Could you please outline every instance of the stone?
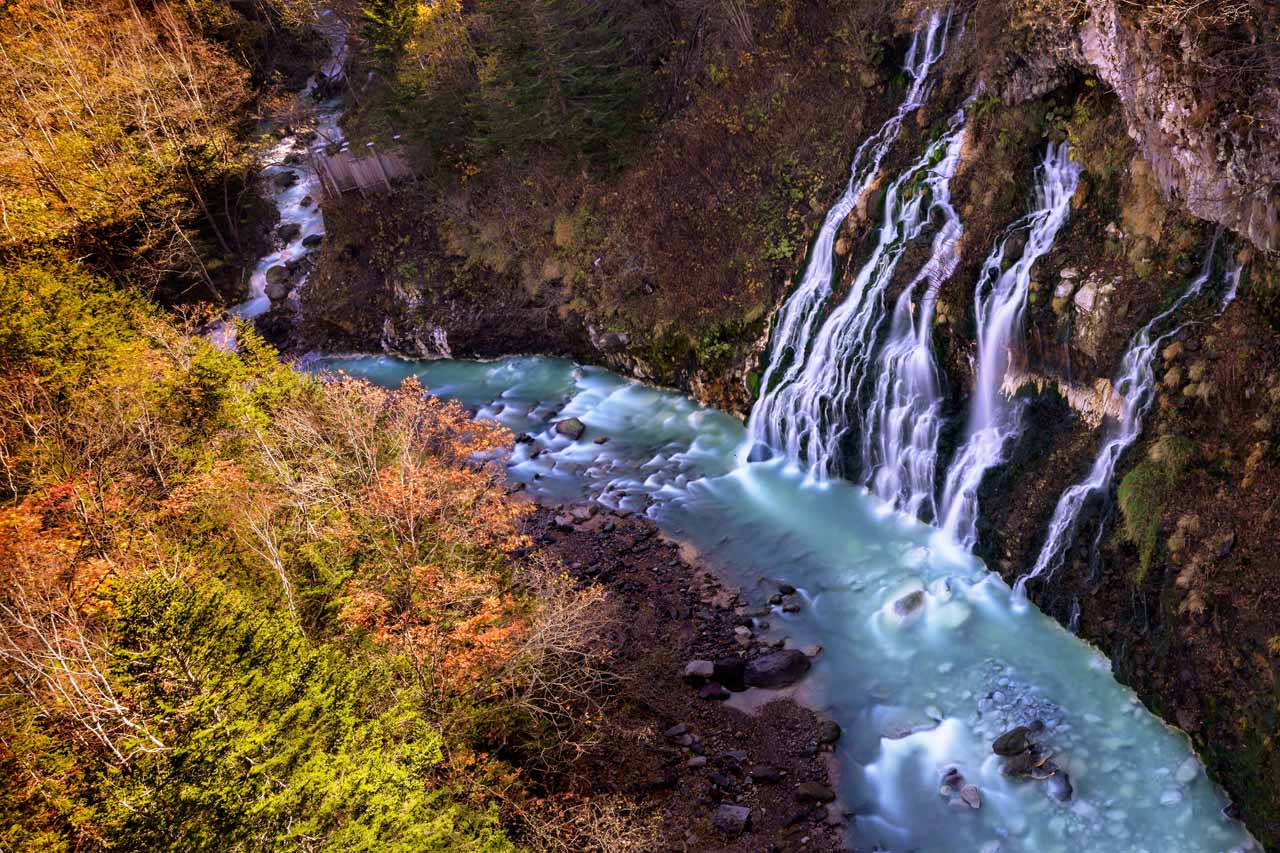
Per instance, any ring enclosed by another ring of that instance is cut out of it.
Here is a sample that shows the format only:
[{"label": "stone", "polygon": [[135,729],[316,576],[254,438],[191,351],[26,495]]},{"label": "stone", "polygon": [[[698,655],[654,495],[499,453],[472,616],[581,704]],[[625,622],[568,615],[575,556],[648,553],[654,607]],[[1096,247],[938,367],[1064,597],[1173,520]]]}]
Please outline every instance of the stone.
[{"label": "stone", "polygon": [[285,299],[291,290],[291,287],[288,282],[272,282],[266,286],[265,293],[271,301],[276,302]]},{"label": "stone", "polygon": [[1074,284],[1070,281],[1062,281],[1055,287],[1053,295],[1055,299],[1066,300],[1074,293]]},{"label": "stone", "polygon": [[664,732],[664,736],[669,739],[673,739],[678,738],[688,733],[688,725],[681,723],[672,726]]},{"label": "stone", "polygon": [[707,756],[696,755],[689,758],[686,764],[687,767],[696,769],[706,766],[708,762]]},{"label": "stone", "polygon": [[602,445],[608,442],[610,437],[602,435],[597,437],[592,441],[598,445]]},{"label": "stone", "polygon": [[303,208],[307,208],[311,207],[314,203],[314,198],[310,195],[306,195],[299,201],[299,206]]},{"label": "stone", "polygon": [[324,240],[324,234],[311,234],[303,238],[301,245],[305,248],[309,249],[313,249],[320,245]]},{"label": "stone", "polygon": [[835,794],[832,789],[818,782],[804,782],[797,786],[795,793],[796,800],[803,803],[813,803],[826,804],[835,800]]},{"label": "stone", "polygon": [[744,674],[744,681],[747,686],[775,689],[787,686],[796,682],[812,667],[809,658],[800,651],[792,649],[785,649],[771,653],[747,662]]},{"label": "stone", "polygon": [[573,507],[570,512],[574,519],[580,522],[588,521],[596,515],[597,509],[594,504],[587,504]]},{"label": "stone", "polygon": [[688,662],[683,672],[683,677],[686,681],[695,682],[700,684],[706,681],[710,680],[714,677],[715,669],[713,662],[706,660],[697,659]]},{"label": "stone", "polygon": [[840,739],[842,732],[841,728],[838,723],[832,720],[822,720],[818,726],[818,742],[821,744],[834,744]]},{"label": "stone", "polygon": [[837,256],[842,257],[846,256],[849,252],[850,247],[847,238],[841,237],[835,242],[835,252]]},{"label": "stone", "polygon": [[287,282],[291,275],[289,269],[283,265],[274,265],[267,270],[265,275],[268,285]]},{"label": "stone", "polygon": [[792,585],[787,583],[779,584],[778,591],[783,595],[794,595],[798,590]]},{"label": "stone", "polygon": [[774,767],[764,766],[753,767],[750,773],[751,780],[757,784],[768,785],[776,784],[781,781],[782,775],[780,771]]},{"label": "stone", "polygon": [[971,783],[960,788],[959,795],[961,800],[972,809],[978,809],[981,805],[981,797],[978,788]]},{"label": "stone", "polygon": [[276,236],[284,243],[290,243],[299,237],[302,231],[302,226],[297,223],[286,223],[276,229]]},{"label": "stone", "polygon": [[1070,281],[1079,277],[1079,273],[1077,269],[1069,267],[1062,270],[1059,274],[1059,278],[1065,281]]},{"label": "stone", "polygon": [[557,422],[554,428],[557,433],[567,437],[574,441],[579,440],[585,431],[585,424],[579,419],[575,417],[571,417],[561,421]]},{"label": "stone", "polygon": [[1086,313],[1091,313],[1094,309],[1098,294],[1098,287],[1097,283],[1091,279],[1083,284],[1074,294],[1073,301],[1078,309]]},{"label": "stone", "polygon": [[1200,770],[1200,766],[1199,762],[1195,756],[1191,756],[1180,765],[1175,772],[1175,780],[1180,784],[1187,784],[1194,780],[1199,774]]},{"label": "stone", "polygon": [[925,595],[923,590],[916,590],[901,597],[894,602],[893,609],[896,615],[903,618],[907,617],[921,608],[925,599]]},{"label": "stone", "polygon": [[710,701],[726,701],[730,696],[730,690],[715,682],[710,682],[702,687],[699,691],[699,698]]},{"label": "stone", "polygon": [[298,173],[292,170],[284,170],[277,174],[273,179],[276,186],[281,189],[287,189],[297,184],[300,179]]},{"label": "stone", "polygon": [[721,832],[727,835],[734,836],[740,835],[748,829],[750,824],[751,811],[748,807],[722,803],[718,808],[713,820],[714,826]]},{"label": "stone", "polygon": [[745,688],[745,674],[747,662],[743,657],[732,656],[718,659],[714,661],[712,678],[731,690],[741,690]]},{"label": "stone", "polygon": [[1026,726],[1018,726],[1000,735],[992,744],[992,751],[997,755],[1008,757],[1018,755],[1031,749],[1034,744],[1031,739],[1031,735],[1038,733],[1045,727],[1041,721],[1037,720]]},{"label": "stone", "polygon": [[811,644],[800,647],[800,651],[808,657],[812,658],[816,658],[822,653],[823,647],[819,644]]}]

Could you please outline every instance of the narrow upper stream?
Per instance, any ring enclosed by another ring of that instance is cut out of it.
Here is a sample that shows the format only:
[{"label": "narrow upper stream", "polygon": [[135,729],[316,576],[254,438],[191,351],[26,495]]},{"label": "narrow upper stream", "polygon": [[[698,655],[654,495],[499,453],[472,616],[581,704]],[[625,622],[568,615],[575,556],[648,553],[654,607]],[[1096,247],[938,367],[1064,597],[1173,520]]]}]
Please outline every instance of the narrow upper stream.
[{"label": "narrow upper stream", "polygon": [[[799,588],[807,605],[798,613],[771,612],[769,635],[823,645],[824,651],[803,687],[808,701],[841,723],[842,798],[851,812],[851,840],[861,849],[928,851],[1161,853],[1258,850],[1242,825],[1222,815],[1226,797],[1205,775],[1185,736],[1148,713],[1131,691],[1114,681],[1107,659],[1034,608],[1014,608],[1008,585],[940,531],[899,513],[864,489],[840,480],[816,481],[786,459],[740,464],[736,455],[746,436],[742,423],[681,396],[623,379],[606,371],[552,359],[518,358],[494,362],[411,362],[373,356],[318,361],[314,367],[346,371],[389,386],[416,374],[437,394],[459,400],[535,441],[514,446],[509,472],[538,495],[572,499],[589,497],[609,506],[644,511],[670,534],[688,542],[762,603],[782,580]],[[1003,731],[1039,719],[1046,725],[1038,739],[1070,777],[1070,796],[1060,784],[1005,775],[990,745]],[[980,790],[982,807],[975,809],[939,794],[943,776],[952,767]],[[579,417],[588,429],[576,443],[554,432],[555,420]]]}]

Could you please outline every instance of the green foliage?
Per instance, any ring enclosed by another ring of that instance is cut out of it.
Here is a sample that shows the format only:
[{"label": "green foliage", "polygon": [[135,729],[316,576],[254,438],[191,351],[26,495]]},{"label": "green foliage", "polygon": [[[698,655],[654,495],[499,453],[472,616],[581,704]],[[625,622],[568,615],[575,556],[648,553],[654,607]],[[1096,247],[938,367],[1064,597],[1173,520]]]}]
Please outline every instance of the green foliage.
[{"label": "green foliage", "polygon": [[361,34],[366,40],[373,55],[385,64],[390,65],[396,60],[411,36],[419,5],[417,0],[364,0],[361,6]]},{"label": "green foliage", "polygon": [[475,813],[431,781],[443,757],[443,740],[412,711],[413,692],[401,685],[393,661],[360,656],[342,648],[308,641],[295,625],[242,602],[233,592],[210,585],[203,590],[153,576],[127,587],[119,597],[114,666],[127,693],[165,734],[168,749],[147,753],[128,775],[109,782],[116,840],[123,849],[266,850],[284,846],[337,851],[510,850],[492,812]]},{"label": "green foliage", "polygon": [[1117,498],[1123,519],[1126,538],[1138,548],[1139,564],[1134,577],[1136,583],[1142,583],[1160,551],[1161,540],[1161,522],[1166,500],[1180,482],[1196,457],[1196,445],[1184,436],[1166,435],[1158,439],[1151,448],[1148,459],[1135,466],[1122,480],[1118,489]]},{"label": "green foliage", "polygon": [[114,349],[137,339],[139,324],[153,313],[141,300],[116,288],[74,264],[56,260],[43,263],[29,260],[0,266],[0,368],[7,370],[32,370],[44,378],[49,388],[63,389],[84,381],[86,374],[100,367]]},{"label": "green foliage", "polygon": [[481,116],[479,142],[486,147],[518,155],[545,146],[607,165],[617,165],[624,156],[626,144],[645,128],[643,106],[647,97],[647,76],[631,60],[622,37],[620,21],[604,7],[586,0],[531,0],[517,4],[499,0],[482,0],[478,8],[490,18],[488,41],[481,47],[477,107]]}]

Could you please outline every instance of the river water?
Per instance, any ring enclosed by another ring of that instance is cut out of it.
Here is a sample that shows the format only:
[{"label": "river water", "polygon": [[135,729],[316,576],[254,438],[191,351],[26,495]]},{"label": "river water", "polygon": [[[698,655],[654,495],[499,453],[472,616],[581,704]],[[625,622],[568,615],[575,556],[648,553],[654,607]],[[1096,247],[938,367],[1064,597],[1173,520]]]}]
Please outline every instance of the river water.
[{"label": "river water", "polygon": [[[679,395],[624,379],[607,371],[544,358],[515,358],[492,362],[416,362],[371,356],[319,359],[311,368],[343,371],[390,387],[415,374],[432,390],[535,440],[514,445],[509,475],[543,498],[594,499],[607,506],[644,512],[672,536],[688,543],[761,606],[783,581],[798,587],[805,604],[799,613],[770,612],[765,636],[824,646],[800,698],[842,725],[840,796],[850,812],[850,838],[859,849],[922,851],[1166,853],[1259,850],[1243,826],[1221,814],[1227,798],[1206,776],[1184,735],[1150,714],[1131,691],[1114,681],[1107,659],[1034,608],[1012,607],[1008,585],[944,533],[895,510],[862,488],[838,479],[819,482],[786,460],[740,463],[746,433],[740,421]],[[1069,776],[1074,792],[1063,802],[1056,784],[1007,776],[989,744],[1006,729],[1038,719],[1046,724],[1038,740]],[[940,795],[941,778],[953,767],[981,791],[980,809]],[[576,443],[553,431],[556,420],[579,417],[588,429]],[[739,693],[732,702],[749,703],[753,697]]]}]

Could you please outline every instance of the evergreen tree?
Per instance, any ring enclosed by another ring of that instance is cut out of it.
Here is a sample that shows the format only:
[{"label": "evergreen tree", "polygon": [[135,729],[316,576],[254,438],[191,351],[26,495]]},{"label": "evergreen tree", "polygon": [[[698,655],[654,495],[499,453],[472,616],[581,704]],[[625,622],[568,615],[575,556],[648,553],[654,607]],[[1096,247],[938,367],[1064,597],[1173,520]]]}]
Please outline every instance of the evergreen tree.
[{"label": "evergreen tree", "polygon": [[645,127],[646,75],[631,60],[618,18],[590,0],[526,0],[517,4],[502,0],[481,0],[479,7],[488,15],[488,43],[481,55],[479,105],[482,118],[480,140],[483,145],[515,153],[545,146],[614,166],[625,154],[626,142]]}]

